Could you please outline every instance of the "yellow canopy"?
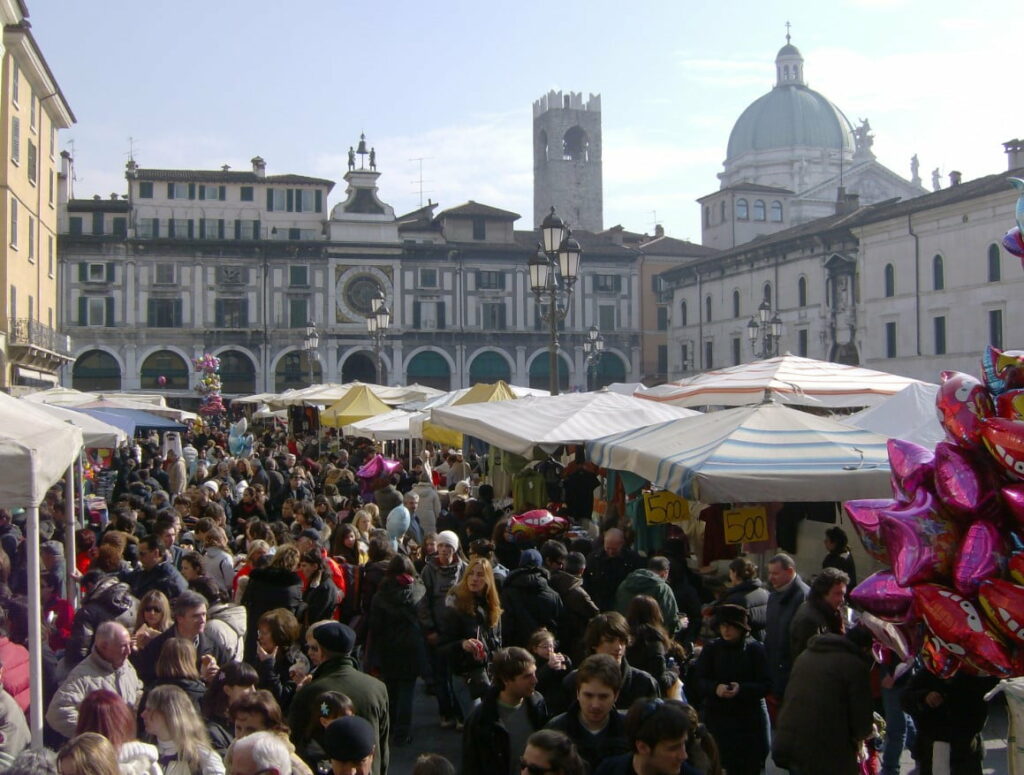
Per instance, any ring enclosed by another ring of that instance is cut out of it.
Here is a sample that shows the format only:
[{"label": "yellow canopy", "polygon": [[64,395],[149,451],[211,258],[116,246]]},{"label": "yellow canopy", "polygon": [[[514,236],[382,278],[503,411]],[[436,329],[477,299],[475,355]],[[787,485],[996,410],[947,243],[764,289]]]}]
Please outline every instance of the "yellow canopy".
[{"label": "yellow canopy", "polygon": [[350,390],[341,398],[320,413],[320,425],[337,428],[391,411],[391,407],[381,401],[370,389],[367,385],[358,385]]},{"label": "yellow canopy", "polygon": [[[500,380],[492,384],[486,383],[479,383],[473,386],[462,396],[451,404],[451,406],[509,400],[518,398],[504,381]],[[423,423],[422,430],[422,437],[426,440],[437,442],[449,448],[462,448],[463,438],[462,434],[436,425],[428,421]]]}]

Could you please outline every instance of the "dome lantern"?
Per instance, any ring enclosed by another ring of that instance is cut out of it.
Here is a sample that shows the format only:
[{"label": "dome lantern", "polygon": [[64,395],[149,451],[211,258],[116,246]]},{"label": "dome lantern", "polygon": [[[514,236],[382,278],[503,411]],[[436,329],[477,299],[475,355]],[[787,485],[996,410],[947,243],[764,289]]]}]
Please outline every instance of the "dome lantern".
[{"label": "dome lantern", "polygon": [[790,43],[791,37],[789,31],[791,23],[787,22],[786,44],[779,51],[776,58],[777,79],[776,87],[795,85],[805,86],[803,75],[804,60],[798,48]]}]

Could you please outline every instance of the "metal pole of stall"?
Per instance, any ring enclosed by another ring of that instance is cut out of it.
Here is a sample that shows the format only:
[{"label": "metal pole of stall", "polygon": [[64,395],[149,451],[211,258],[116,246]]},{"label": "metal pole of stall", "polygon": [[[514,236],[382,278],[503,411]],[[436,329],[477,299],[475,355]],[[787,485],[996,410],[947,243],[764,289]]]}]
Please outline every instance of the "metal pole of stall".
[{"label": "metal pole of stall", "polygon": [[75,577],[76,565],[76,531],[78,523],[76,518],[74,480],[75,465],[71,464],[68,468],[65,481],[65,521],[64,542],[65,564],[65,597],[71,604],[73,608],[77,609],[78,590]]},{"label": "metal pole of stall", "polygon": [[77,461],[78,506],[78,514],[81,521],[81,526],[84,527],[88,522],[85,509],[84,478],[84,451],[79,454]]},{"label": "metal pole of stall", "polygon": [[38,751],[43,749],[43,681],[41,651],[42,647],[42,630],[40,580],[39,511],[38,504],[30,506],[26,509],[26,545],[28,594],[29,662],[30,689],[29,725],[31,732],[31,746]]}]

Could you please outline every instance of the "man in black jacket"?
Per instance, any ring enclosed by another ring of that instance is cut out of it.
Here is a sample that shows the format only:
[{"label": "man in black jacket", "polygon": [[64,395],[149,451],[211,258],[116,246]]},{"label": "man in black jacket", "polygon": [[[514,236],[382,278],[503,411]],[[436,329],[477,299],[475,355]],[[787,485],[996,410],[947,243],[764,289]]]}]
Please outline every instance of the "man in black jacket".
[{"label": "man in black jacket", "polygon": [[492,660],[495,684],[466,720],[463,736],[462,775],[501,775],[512,771],[512,763],[518,761],[525,750],[528,737],[545,725],[548,713],[543,697],[535,691],[537,681],[535,661],[532,655],[523,648],[511,647],[496,651]]},{"label": "man in black jacket", "polygon": [[600,610],[606,611],[615,609],[615,595],[621,583],[633,571],[644,567],[644,561],[636,552],[626,547],[625,534],[619,528],[610,528],[604,534],[602,547],[591,554],[588,559],[584,579],[585,588]]},{"label": "man in black jacket", "polygon": [[561,597],[563,608],[558,635],[562,650],[576,663],[581,662],[586,655],[583,643],[583,635],[590,620],[600,612],[583,585],[582,576],[586,566],[586,557],[578,552],[568,553],[565,546],[557,540],[549,540],[542,545],[541,550],[546,568],[550,574],[550,585]]},{"label": "man in black jacket", "polygon": [[768,565],[768,579],[772,590],[768,599],[766,627],[764,642],[769,662],[769,673],[772,685],[771,697],[769,703],[771,709],[777,710],[782,701],[793,662],[790,649],[790,625],[794,615],[807,598],[809,588],[797,573],[794,559],[786,553],[778,553],[770,559]]},{"label": "man in black jacket", "polygon": [[563,611],[563,604],[560,595],[550,586],[548,571],[541,566],[543,561],[539,552],[533,548],[522,552],[519,567],[509,574],[502,587],[501,599],[503,612],[502,619],[502,639],[505,644],[526,647],[531,635],[541,627],[558,633]]},{"label": "man in black jacket", "polygon": [[[660,698],[660,688],[655,678],[645,671],[629,665],[625,657],[626,649],[631,638],[629,626],[622,615],[615,611],[596,615],[587,626],[584,643],[589,654],[605,654],[614,658],[619,667],[622,679],[616,707],[625,710],[629,709],[635,700],[643,698]],[[576,690],[576,678],[577,670],[572,670],[563,681],[563,687],[568,696],[572,696]]]},{"label": "man in black jacket", "polygon": [[140,679],[149,686],[156,678],[156,666],[163,644],[171,638],[180,637],[195,643],[197,654],[197,668],[204,681],[215,675],[220,667],[233,660],[233,655],[227,652],[224,647],[205,634],[207,611],[207,601],[200,595],[191,591],[184,591],[173,601],[172,610],[174,625],[160,635],[151,640],[143,650],[133,655],[133,663]]},{"label": "man in black jacket", "polygon": [[189,587],[185,579],[170,561],[162,541],[157,535],[148,535],[138,541],[140,569],[123,574],[123,580],[128,583],[134,596],[140,600],[148,592],[155,589],[161,591],[171,602]]}]

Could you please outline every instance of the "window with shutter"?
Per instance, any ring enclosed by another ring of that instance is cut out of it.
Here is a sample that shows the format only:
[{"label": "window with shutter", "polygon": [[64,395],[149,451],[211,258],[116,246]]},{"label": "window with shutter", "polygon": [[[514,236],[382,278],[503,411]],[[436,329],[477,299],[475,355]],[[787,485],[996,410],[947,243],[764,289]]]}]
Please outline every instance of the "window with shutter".
[{"label": "window with shutter", "polygon": [[81,236],[83,232],[83,218],[76,216],[69,217],[69,234],[72,236]]},{"label": "window with shutter", "polygon": [[105,318],[105,326],[112,327],[115,325],[115,299],[112,297],[106,297],[105,300],[106,311]]},{"label": "window with shutter", "polygon": [[104,235],[104,214],[101,212],[94,212],[92,215],[92,235]]},{"label": "window with shutter", "polygon": [[240,201],[254,201],[254,186],[242,186],[240,190]]},{"label": "window with shutter", "polygon": [[323,211],[323,192],[320,190],[315,190],[315,212],[319,213]]},{"label": "window with shutter", "polygon": [[445,302],[437,302],[437,326],[438,330],[443,330],[445,327]]},{"label": "window with shutter", "polygon": [[33,141],[29,140],[27,143],[27,175],[31,183],[35,184],[37,180],[37,151],[36,146]]},{"label": "window with shutter", "polygon": [[139,181],[139,198],[152,199],[153,197],[153,182],[149,181]]},{"label": "window with shutter", "polygon": [[16,164],[20,164],[20,119],[17,117],[12,117],[11,124],[11,161]]}]

